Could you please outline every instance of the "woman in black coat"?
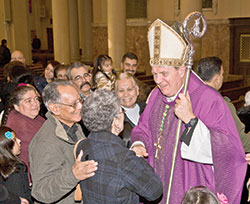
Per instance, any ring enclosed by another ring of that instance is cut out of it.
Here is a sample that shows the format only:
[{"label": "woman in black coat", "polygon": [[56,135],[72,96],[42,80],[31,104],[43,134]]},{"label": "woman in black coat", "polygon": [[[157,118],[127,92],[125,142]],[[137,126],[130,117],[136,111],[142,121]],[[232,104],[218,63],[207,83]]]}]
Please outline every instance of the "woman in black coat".
[{"label": "woman in black coat", "polygon": [[26,167],[22,161],[16,156],[20,154],[20,145],[21,141],[18,138],[17,139],[13,130],[5,126],[1,126],[0,129],[0,174],[1,172],[0,180],[0,184],[3,184],[7,189],[10,192],[16,196],[20,197],[22,203],[32,204],[31,194],[29,186],[28,175],[26,169]]}]

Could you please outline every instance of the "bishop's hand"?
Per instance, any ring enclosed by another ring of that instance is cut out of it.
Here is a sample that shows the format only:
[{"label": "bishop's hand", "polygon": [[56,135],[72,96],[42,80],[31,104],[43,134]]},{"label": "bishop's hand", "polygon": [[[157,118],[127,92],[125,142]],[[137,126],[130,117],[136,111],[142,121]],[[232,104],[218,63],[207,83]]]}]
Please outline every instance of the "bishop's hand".
[{"label": "bishop's hand", "polygon": [[176,100],[175,109],[175,115],[181,120],[185,123],[187,123],[193,118],[195,118],[195,116],[192,109],[192,106],[189,94],[187,91],[186,97],[183,93],[181,93],[177,96],[180,97]]},{"label": "bishop's hand", "polygon": [[145,147],[141,145],[136,145],[134,146],[130,149],[136,153],[136,156],[141,157],[147,157],[148,155],[148,154]]}]

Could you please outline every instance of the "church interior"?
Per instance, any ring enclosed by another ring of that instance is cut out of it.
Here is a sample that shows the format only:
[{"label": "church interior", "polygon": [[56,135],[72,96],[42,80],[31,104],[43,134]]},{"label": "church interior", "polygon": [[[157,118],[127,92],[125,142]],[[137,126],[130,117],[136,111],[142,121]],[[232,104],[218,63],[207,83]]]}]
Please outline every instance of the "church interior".
[{"label": "church interior", "polygon": [[[67,64],[76,61],[81,61],[90,66],[92,66],[97,56],[101,54],[109,54],[112,58],[115,69],[119,71],[121,58],[125,52],[135,52],[139,59],[139,70],[136,76],[153,88],[155,85],[151,73],[151,69],[149,63],[149,55],[147,37],[147,32],[151,23],[158,18],[162,20],[170,25],[177,21],[183,22],[185,18],[190,12],[197,11],[201,12],[205,16],[207,23],[207,29],[205,35],[200,39],[194,41],[195,47],[194,65],[193,68],[195,71],[195,64],[200,58],[210,56],[216,56],[222,59],[224,70],[224,83],[221,91],[222,95],[229,96],[237,108],[241,106],[244,102],[244,95],[250,88],[250,16],[249,12],[250,8],[250,1],[246,0],[136,0],[13,0],[0,0],[0,37],[7,40],[10,51],[19,50],[23,52],[26,59],[26,63],[32,67],[38,73],[42,73],[48,60],[55,59],[62,63]],[[39,38],[41,42],[41,46],[37,49],[32,48],[32,41],[35,37]]]}]

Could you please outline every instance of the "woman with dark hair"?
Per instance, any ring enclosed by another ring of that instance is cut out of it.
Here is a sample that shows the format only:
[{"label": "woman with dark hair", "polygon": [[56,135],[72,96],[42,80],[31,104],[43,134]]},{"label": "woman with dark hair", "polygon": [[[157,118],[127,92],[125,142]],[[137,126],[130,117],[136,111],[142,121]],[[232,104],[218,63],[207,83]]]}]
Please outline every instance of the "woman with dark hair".
[{"label": "woman with dark hair", "polygon": [[112,66],[112,59],[110,56],[106,55],[99,55],[96,60],[96,62],[92,71],[92,75],[93,85],[94,88],[100,88],[104,89],[109,90],[109,91],[114,90],[115,81],[116,75],[115,71]]},{"label": "woman with dark hair", "polygon": [[101,89],[98,89],[86,98],[82,107],[82,120],[86,127],[91,131],[87,139],[79,141],[75,149],[78,159],[81,157],[83,161],[92,159],[98,162],[98,169],[93,177],[84,180],[80,182],[84,204],[102,203],[117,204],[121,203],[126,204],[139,204],[139,195],[145,197],[147,200],[152,201],[158,199],[162,193],[162,185],[160,180],[154,172],[152,167],[148,164],[144,158],[137,157],[135,153],[125,147],[123,142],[118,135],[123,130],[124,114],[117,97],[113,92]]},{"label": "woman with dark hair", "polygon": [[185,195],[181,203],[182,204],[229,204],[227,199],[224,194],[217,194],[218,198],[216,196],[213,192],[206,187],[202,186],[196,186],[198,187],[193,187],[188,190]]},{"label": "woman with dark hair", "polygon": [[61,64],[57,61],[52,60],[54,61],[49,61],[46,68],[45,68],[44,72],[44,76],[42,77],[37,76],[37,77],[34,78],[34,82],[35,86],[38,90],[40,93],[41,95],[42,93],[42,92],[45,86],[52,81],[53,81],[54,77],[54,71],[55,67],[60,65]]},{"label": "woman with dark hair", "polygon": [[4,186],[8,189],[8,191],[20,197],[22,203],[33,203],[31,199],[31,195],[26,168],[25,166],[19,158],[18,156],[20,153],[20,143],[21,143],[20,139],[16,137],[15,132],[10,128],[1,125],[0,130],[0,171],[1,175],[0,179],[0,183],[5,185]]},{"label": "woman with dark hair", "polygon": [[54,80],[68,80],[67,71],[68,67],[70,66],[68,65],[59,65],[55,67],[54,72]]},{"label": "woman with dark hair", "polygon": [[7,105],[10,94],[20,83],[33,84],[33,74],[22,62],[16,61],[15,61],[8,63],[4,68],[4,78],[1,83],[0,88],[0,95],[1,101],[0,108],[0,112],[7,107]]},{"label": "woman with dark hair", "polygon": [[18,87],[12,92],[10,97],[8,109],[6,109],[3,115],[2,121],[2,125],[6,125],[14,130],[18,138],[22,139],[22,145],[20,157],[25,163],[29,168],[29,154],[28,147],[30,142],[42,125],[44,123],[45,119],[38,115],[40,108],[40,99],[37,91],[33,86],[28,85],[26,86],[22,86]]}]

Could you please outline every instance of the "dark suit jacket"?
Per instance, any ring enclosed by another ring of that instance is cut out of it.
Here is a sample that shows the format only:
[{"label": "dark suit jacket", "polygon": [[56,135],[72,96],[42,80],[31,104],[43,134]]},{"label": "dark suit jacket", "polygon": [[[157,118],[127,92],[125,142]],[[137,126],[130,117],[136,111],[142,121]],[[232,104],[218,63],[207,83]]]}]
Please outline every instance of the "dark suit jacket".
[{"label": "dark suit jacket", "polygon": [[245,133],[248,133],[250,130],[250,104],[249,106],[243,107],[240,109],[239,109],[237,113],[242,123],[243,122],[245,125]]},{"label": "dark suit jacket", "polygon": [[[119,136],[124,142],[126,147],[129,148],[130,148],[131,144],[131,134],[132,130],[136,124],[134,124],[127,116],[125,111],[124,117],[125,115],[124,120],[124,129],[119,135]],[[140,109],[139,114],[141,115],[145,108],[146,104],[145,102],[142,102],[138,103]]]}]

